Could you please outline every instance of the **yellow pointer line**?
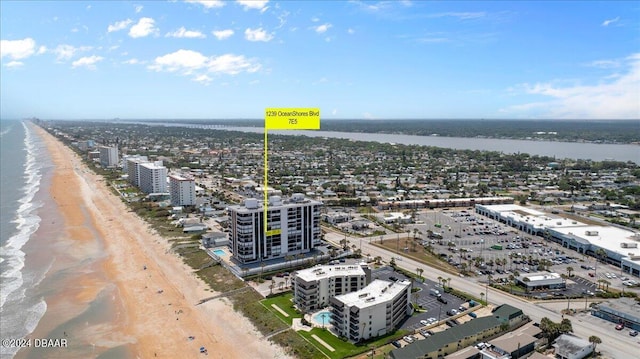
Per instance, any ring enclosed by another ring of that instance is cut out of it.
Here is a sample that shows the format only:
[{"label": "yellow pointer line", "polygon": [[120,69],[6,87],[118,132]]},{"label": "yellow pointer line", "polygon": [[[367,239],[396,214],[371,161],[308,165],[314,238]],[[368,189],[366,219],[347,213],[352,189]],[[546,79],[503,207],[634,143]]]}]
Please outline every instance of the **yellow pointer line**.
[{"label": "yellow pointer line", "polygon": [[268,154],[267,127],[265,120],[264,137],[264,188],[263,205],[264,211],[263,220],[264,224],[263,229],[266,235],[267,227],[267,207],[268,201],[267,196],[268,192],[267,188],[268,178]]}]

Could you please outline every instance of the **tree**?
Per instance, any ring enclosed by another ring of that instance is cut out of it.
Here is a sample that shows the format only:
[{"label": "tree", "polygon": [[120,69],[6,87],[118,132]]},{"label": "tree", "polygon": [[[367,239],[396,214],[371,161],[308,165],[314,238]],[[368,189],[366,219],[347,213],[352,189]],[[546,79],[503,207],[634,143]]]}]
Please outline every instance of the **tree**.
[{"label": "tree", "polygon": [[574,270],[574,268],[570,266],[569,265],[566,269],[568,276],[569,277],[571,277],[571,272],[575,271]]},{"label": "tree", "polygon": [[265,262],[261,262],[260,264],[261,268],[261,273],[260,278],[261,280],[264,273],[264,268],[266,265],[266,263]]},{"label": "tree", "polygon": [[573,332],[572,324],[570,320],[566,318],[565,318],[559,323],[559,327],[558,330],[560,334],[564,334],[566,333]]},{"label": "tree", "polygon": [[594,348],[592,354],[592,356],[596,356],[596,348],[598,344],[602,343],[602,340],[597,336],[593,335],[588,338],[589,342],[593,344]]},{"label": "tree", "polygon": [[395,257],[392,257],[390,263],[388,264],[392,265],[390,266],[395,268],[396,264],[395,259]]},{"label": "tree", "polygon": [[422,279],[422,274],[424,271],[424,270],[420,268],[416,268],[416,273],[419,279]]}]

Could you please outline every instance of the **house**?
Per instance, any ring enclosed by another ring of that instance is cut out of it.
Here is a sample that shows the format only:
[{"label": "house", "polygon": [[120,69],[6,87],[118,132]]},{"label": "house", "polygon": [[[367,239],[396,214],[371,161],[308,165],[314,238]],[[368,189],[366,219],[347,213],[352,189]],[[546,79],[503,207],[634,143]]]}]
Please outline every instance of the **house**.
[{"label": "house", "polygon": [[568,334],[561,334],[556,340],[553,345],[555,352],[556,358],[563,359],[581,359],[586,357],[592,353],[594,349],[594,345],[587,340]]}]

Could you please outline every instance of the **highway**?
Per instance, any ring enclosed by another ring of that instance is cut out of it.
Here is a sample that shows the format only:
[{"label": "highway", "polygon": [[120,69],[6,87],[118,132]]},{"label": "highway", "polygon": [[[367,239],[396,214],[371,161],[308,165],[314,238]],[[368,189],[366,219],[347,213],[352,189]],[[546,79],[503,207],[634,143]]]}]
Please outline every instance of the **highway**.
[{"label": "highway", "polygon": [[[535,322],[539,322],[545,316],[555,322],[561,321],[562,317],[560,310],[563,306],[542,304],[537,304],[486,286],[477,282],[475,277],[458,277],[405,257],[401,257],[396,253],[369,244],[370,240],[380,241],[380,237],[364,238],[357,238],[346,236],[350,246],[354,245],[362,250],[363,255],[368,254],[374,258],[378,256],[382,257],[383,261],[388,263],[392,257],[396,257],[396,265],[401,268],[414,273],[418,267],[424,270],[423,276],[437,282],[439,277],[451,278],[451,287],[473,294],[479,298],[481,293],[487,293],[487,298],[490,304],[495,305],[508,304],[521,309]],[[601,352],[604,358],[620,359],[635,358],[639,357],[640,343],[637,338],[628,335],[628,330],[618,331],[614,329],[614,324],[589,315],[578,315],[568,317],[572,323],[574,334],[587,340],[592,334],[600,337],[602,343],[597,346],[597,350]],[[327,232],[325,239],[339,246],[340,241],[345,239],[345,235],[335,232]],[[386,234],[383,239],[396,239],[398,234]],[[406,234],[400,234],[401,237],[406,237]]]}]

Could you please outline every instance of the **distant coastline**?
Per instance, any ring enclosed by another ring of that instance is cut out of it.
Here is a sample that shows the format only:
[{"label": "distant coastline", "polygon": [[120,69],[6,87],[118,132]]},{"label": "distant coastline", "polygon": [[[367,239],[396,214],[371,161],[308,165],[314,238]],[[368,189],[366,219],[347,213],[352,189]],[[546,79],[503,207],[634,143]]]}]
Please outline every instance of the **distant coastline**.
[{"label": "distant coastline", "polygon": [[[398,120],[323,119],[320,131],[362,133],[393,135],[407,135],[441,137],[476,138],[549,142],[587,143],[598,144],[629,144],[640,145],[640,120],[502,120],[428,119]],[[217,127],[263,127],[263,120],[253,119],[221,120],[175,119],[163,120],[151,120],[147,119],[133,120],[114,119],[110,122],[176,125],[210,126]]]}]

